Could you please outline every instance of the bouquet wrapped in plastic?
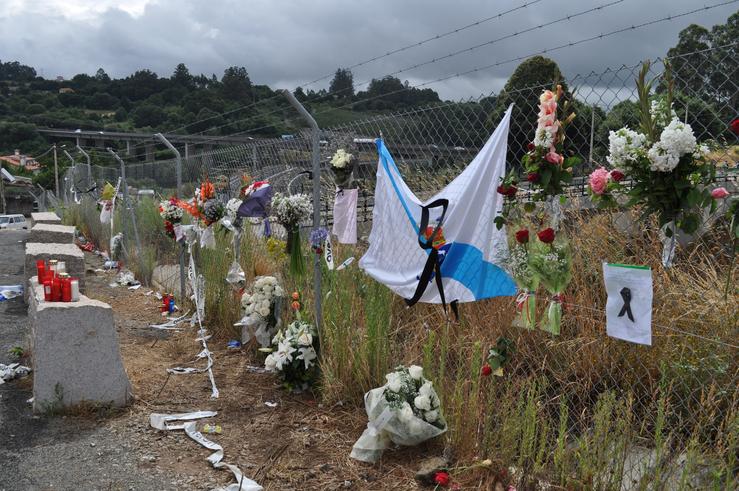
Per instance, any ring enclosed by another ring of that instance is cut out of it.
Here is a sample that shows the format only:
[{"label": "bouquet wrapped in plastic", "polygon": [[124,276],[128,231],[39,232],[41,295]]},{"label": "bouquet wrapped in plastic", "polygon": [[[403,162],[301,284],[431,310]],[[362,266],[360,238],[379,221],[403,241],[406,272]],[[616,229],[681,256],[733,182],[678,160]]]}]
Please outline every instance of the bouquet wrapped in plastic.
[{"label": "bouquet wrapped in plastic", "polygon": [[287,246],[290,257],[290,272],[295,276],[302,276],[305,270],[305,266],[300,247],[300,226],[301,222],[306,221],[313,214],[313,207],[311,199],[308,195],[302,194],[298,194],[287,196],[277,192],[272,199],[271,208],[278,222],[284,226],[287,232]]},{"label": "bouquet wrapped in plastic", "polygon": [[536,290],[539,284],[539,279],[530,266],[530,257],[528,245],[530,234],[528,228],[522,228],[514,233],[515,241],[511,243],[507,264],[507,268],[514,280],[519,290],[516,300],[517,315],[513,322],[514,326],[533,329],[536,321]]},{"label": "bouquet wrapped in plastic", "polygon": [[254,337],[263,348],[269,346],[272,338],[279,326],[282,301],[285,295],[284,291],[275,277],[269,276],[263,276],[256,279],[250,292],[243,293],[241,301],[243,317],[235,326],[242,326],[242,343],[247,343]]},{"label": "bouquet wrapped in plastic", "polygon": [[550,227],[537,233],[538,240],[531,244],[531,250],[530,267],[539,278],[542,286],[544,286],[550,294],[551,298],[546,316],[541,323],[540,328],[554,335],[559,335],[560,331],[562,312],[562,294],[572,278],[571,266],[572,256],[569,244],[563,236],[555,240],[555,232]]},{"label": "bouquet wrapped in plastic", "polygon": [[387,383],[383,386],[371,390],[364,395],[365,407],[369,421],[367,427],[352,448],[350,456],[355,459],[366,462],[373,463],[379,460],[384,450],[389,447],[390,442],[405,446],[414,446],[444,433],[447,429],[447,425],[441,413],[439,399],[433,387],[432,382],[423,377],[423,369],[419,366],[400,366],[386,376]]}]

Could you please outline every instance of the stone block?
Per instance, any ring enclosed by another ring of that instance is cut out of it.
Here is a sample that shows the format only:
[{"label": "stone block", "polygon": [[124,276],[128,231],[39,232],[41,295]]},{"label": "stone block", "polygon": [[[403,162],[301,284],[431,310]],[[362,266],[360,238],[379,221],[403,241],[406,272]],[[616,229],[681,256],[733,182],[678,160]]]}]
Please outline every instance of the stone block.
[{"label": "stone block", "polygon": [[84,253],[75,245],[71,243],[46,243],[26,242],[25,265],[25,286],[28,286],[28,279],[37,275],[36,266],[36,261],[40,259],[55,259],[65,262],[67,271],[70,275],[79,279],[80,289],[81,293],[85,291],[85,274]]},{"label": "stone block", "polygon": [[54,408],[65,407],[86,401],[94,404],[111,405],[118,407],[128,404],[131,398],[131,386],[121,358],[112,309],[108,304],[82,296],[79,302],[64,303],[60,302],[44,302],[43,297],[43,288],[38,286],[36,277],[32,277],[30,283],[33,289],[29,305],[30,341],[34,379],[33,384],[33,411],[44,412]]},{"label": "stone block", "polygon": [[74,240],[75,227],[55,224],[43,223],[36,223],[31,229],[30,235],[27,242],[34,243],[51,243],[72,244]]},{"label": "stone block", "polygon": [[52,212],[35,212],[31,213],[31,217],[34,223],[61,224],[61,220],[59,216]]}]

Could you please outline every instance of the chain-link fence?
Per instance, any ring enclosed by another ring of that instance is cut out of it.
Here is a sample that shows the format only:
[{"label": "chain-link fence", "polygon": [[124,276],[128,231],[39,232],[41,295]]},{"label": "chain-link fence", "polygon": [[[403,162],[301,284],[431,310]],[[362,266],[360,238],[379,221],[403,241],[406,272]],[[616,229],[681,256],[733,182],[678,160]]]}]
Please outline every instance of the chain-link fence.
[{"label": "chain-link fence", "polygon": [[[621,450],[620,470],[613,470],[614,461],[589,462],[606,468],[576,471],[591,475],[592,488],[631,489],[652,478],[655,489],[671,488],[686,469],[685,456],[697,448],[714,448],[689,474],[687,488],[705,469],[735,453],[739,406],[737,352],[737,297],[730,266],[726,277],[718,274],[731,262],[735,250],[721,226],[708,232],[684,260],[693,264],[677,273],[655,272],[654,346],[647,348],[609,339],[604,332],[604,293],[598,273],[601,261],[645,262],[658,257],[657,248],[644,237],[656,238],[655,224],[617,225],[628,213],[584,215],[579,211],[591,209],[585,190],[585,179],[591,170],[606,163],[609,130],[639,126],[635,81],[642,64],[637,64],[455,102],[446,102],[370,117],[321,131],[321,203],[323,225],[330,227],[335,188],[329,161],[336,148],[345,148],[358,159],[360,237],[366,237],[371,226],[377,157],[375,138],[382,138],[394,157],[408,186],[423,200],[436,193],[460,173],[482,147],[509,105],[514,103],[507,163],[515,169],[533,136],[541,90],[563,82],[577,117],[568,128],[566,151],[584,158],[567,193],[584,199],[572,200],[570,231],[576,248],[575,275],[562,336],[555,340],[544,332],[513,330],[491,325],[482,342],[493,344],[498,334],[513,338],[519,350],[504,382],[497,385],[482,401],[492,405],[518,404],[518,409],[534,411],[534,434],[517,436],[522,442],[510,456],[526,473],[539,466],[549,469],[564,465],[558,451],[587,444],[595,433],[617,446],[626,432],[633,436]],[[711,148],[710,159],[717,165],[717,181],[737,191],[737,138],[728,125],[736,115],[737,89],[735,46],[729,51],[708,50],[671,59],[675,90],[674,110],[678,117],[691,125],[698,140]],[[222,199],[238,196],[242,175],[269,180],[278,192],[311,194],[312,184],[310,133],[306,132],[219,149],[182,159],[182,196],[187,198],[205,177],[212,181]],[[168,197],[176,192],[176,160],[126,164],[127,183],[132,197]],[[88,180],[87,167],[78,165],[64,176],[64,200],[68,203],[95,192],[104,181],[117,182],[119,168],[93,166]],[[438,384],[458,383],[469,363],[471,339],[442,354],[457,357]],[[469,434],[478,449],[498,448],[489,435],[504,435],[507,422],[487,419],[483,428]],[[489,305],[462,311],[470,323],[487,323],[491,317]],[[598,433],[606,416],[620,428],[620,434]],[[734,482],[736,467],[729,463],[717,482]],[[536,401],[531,409],[525,399],[502,403],[516,391]],[[400,318],[423,331],[423,322],[406,313]],[[618,475],[618,486],[604,485],[604,472]],[[657,77],[665,70],[662,61],[651,64],[650,75]],[[140,231],[145,245],[158,240],[147,231]],[[513,418],[511,413],[491,409],[491,414]],[[131,250],[133,234],[125,232],[127,248]],[[593,234],[601,243],[577,234]],[[609,414],[603,407],[612,395]],[[124,228],[133,224],[123,216]],[[557,425],[564,430],[559,441]]]}]

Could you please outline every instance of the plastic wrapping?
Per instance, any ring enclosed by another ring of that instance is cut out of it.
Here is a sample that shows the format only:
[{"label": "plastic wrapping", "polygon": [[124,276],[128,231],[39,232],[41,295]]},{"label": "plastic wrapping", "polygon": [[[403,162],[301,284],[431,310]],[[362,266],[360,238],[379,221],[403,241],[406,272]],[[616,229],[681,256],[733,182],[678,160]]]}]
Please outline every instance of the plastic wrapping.
[{"label": "plastic wrapping", "polygon": [[[663,245],[662,258],[662,264],[665,269],[671,268],[673,264],[676,250],[677,240],[677,232],[674,221],[671,221],[664,225],[660,230],[660,239]],[[672,231],[671,236],[668,237],[666,232],[668,228]]]},{"label": "plastic wrapping", "polygon": [[439,428],[416,416],[405,416],[402,410],[392,409],[384,396],[385,386],[370,390],[364,395],[365,407],[369,421],[367,427],[354,445],[350,455],[354,459],[373,464],[379,460],[384,450],[388,448],[391,442],[405,446],[414,446],[444,433],[447,426],[441,415],[439,419],[444,428]]}]

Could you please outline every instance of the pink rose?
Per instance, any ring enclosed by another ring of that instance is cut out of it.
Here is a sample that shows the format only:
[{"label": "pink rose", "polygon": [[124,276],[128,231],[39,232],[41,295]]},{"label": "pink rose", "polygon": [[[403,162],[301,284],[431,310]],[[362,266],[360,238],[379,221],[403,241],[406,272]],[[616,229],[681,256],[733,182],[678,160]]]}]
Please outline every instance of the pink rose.
[{"label": "pink rose", "polygon": [[602,167],[600,167],[592,172],[589,178],[589,184],[591,189],[594,194],[598,195],[602,195],[605,193],[608,182],[609,176],[609,172]]},{"label": "pink rose", "polygon": [[722,199],[727,197],[730,193],[723,187],[719,187],[712,190],[711,193],[712,198],[717,199]]},{"label": "pink rose", "polygon": [[545,158],[549,163],[557,165],[561,164],[564,160],[562,156],[554,151],[551,151],[546,154]]},{"label": "pink rose", "polygon": [[544,90],[540,96],[540,103],[544,104],[543,103],[552,101],[556,101],[555,94],[550,90]]}]

